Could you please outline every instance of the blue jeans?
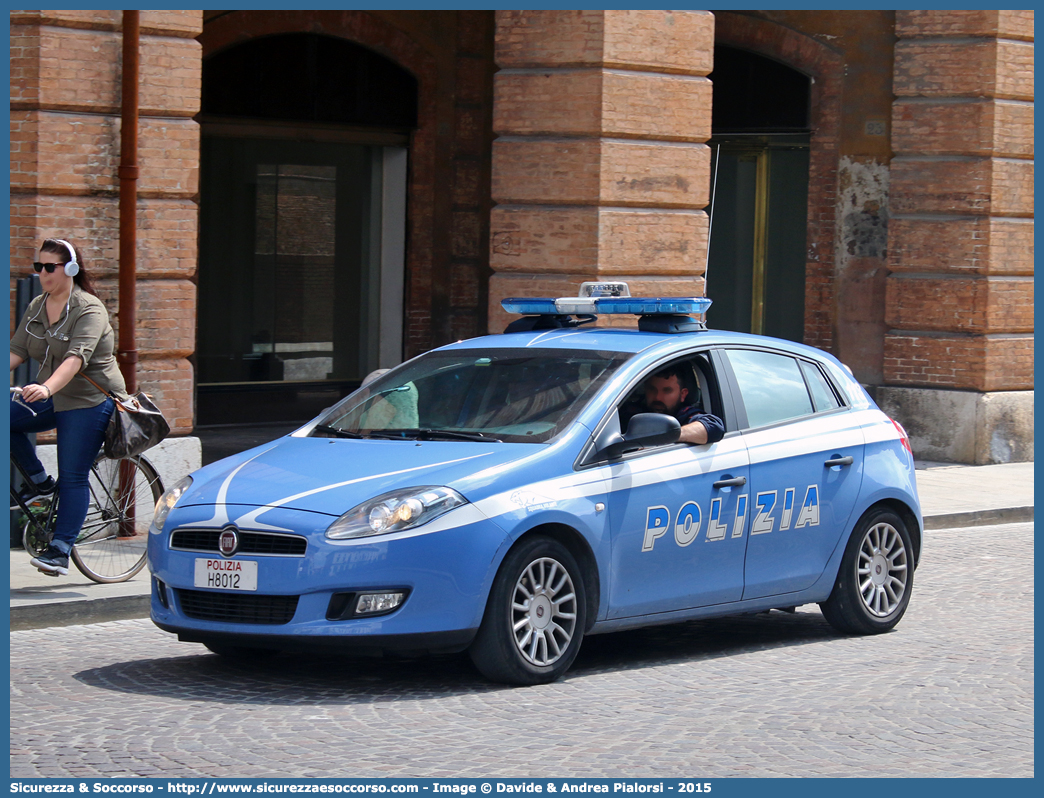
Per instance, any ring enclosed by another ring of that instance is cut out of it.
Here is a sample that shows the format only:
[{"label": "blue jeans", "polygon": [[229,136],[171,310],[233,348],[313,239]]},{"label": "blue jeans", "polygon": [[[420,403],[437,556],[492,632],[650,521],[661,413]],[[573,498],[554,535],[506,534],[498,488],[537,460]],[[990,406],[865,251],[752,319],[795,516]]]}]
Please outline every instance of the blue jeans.
[{"label": "blue jeans", "polygon": [[27,434],[56,429],[60,498],[52,543],[65,553],[69,551],[83,525],[89,505],[89,493],[88,480],[90,469],[102,446],[107,425],[114,408],[113,399],[108,398],[96,407],[56,412],[50,399],[29,405],[36,415],[21,403],[11,400],[11,454],[30,477],[38,477],[46,473]]}]

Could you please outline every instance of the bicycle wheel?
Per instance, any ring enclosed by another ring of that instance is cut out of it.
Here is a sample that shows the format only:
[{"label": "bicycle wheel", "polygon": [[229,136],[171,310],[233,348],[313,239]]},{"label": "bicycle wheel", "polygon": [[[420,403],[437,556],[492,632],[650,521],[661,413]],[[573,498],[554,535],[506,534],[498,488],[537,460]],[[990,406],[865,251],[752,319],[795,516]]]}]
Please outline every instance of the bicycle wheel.
[{"label": "bicycle wheel", "polygon": [[87,517],[71,553],[75,565],[88,578],[101,584],[126,581],[139,572],[146,562],[148,531],[154,515],[155,505],[163,491],[160,479],[152,465],[142,457],[112,460],[100,456],[92,468],[89,480],[90,498]]}]

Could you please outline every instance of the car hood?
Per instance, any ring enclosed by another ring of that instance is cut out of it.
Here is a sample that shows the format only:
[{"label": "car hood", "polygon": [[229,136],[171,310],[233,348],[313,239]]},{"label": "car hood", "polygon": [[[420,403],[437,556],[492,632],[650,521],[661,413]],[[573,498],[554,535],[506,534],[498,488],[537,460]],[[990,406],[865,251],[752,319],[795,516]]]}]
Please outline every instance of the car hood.
[{"label": "car hood", "polygon": [[[364,501],[397,488],[431,485],[455,487],[469,499],[468,490],[482,474],[501,473],[506,465],[546,450],[545,444],[516,444],[469,442],[354,440],[300,437],[286,437],[211,465],[193,474],[193,484],[177,504],[179,508],[212,504],[216,511],[214,523],[228,522],[230,516],[263,527],[265,509],[278,507],[339,516]],[[242,518],[247,506],[258,509],[246,513],[250,518]]]}]

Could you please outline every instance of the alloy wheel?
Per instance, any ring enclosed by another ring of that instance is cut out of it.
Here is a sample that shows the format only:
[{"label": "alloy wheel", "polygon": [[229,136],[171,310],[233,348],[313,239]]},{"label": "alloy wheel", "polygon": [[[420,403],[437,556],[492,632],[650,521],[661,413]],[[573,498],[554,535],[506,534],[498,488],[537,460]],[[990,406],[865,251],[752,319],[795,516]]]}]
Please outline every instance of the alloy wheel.
[{"label": "alloy wheel", "polygon": [[887,617],[899,606],[907,587],[909,565],[906,547],[900,534],[890,523],[878,523],[867,530],[860,547],[857,566],[857,579],[863,604],[870,613],[877,617]]},{"label": "alloy wheel", "polygon": [[519,652],[526,661],[537,666],[551,665],[564,655],[575,633],[577,616],[577,597],[572,578],[566,568],[554,558],[544,557],[530,563],[519,576],[512,593],[511,613],[513,637]]}]

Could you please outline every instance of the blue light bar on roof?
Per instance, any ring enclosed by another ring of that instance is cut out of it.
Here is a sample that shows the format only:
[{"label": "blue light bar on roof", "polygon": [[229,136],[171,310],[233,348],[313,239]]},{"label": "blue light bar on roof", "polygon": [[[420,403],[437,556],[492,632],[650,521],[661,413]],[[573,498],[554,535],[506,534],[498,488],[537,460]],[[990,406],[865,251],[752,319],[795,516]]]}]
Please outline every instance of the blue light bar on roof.
[{"label": "blue light bar on roof", "polygon": [[506,312],[527,315],[550,314],[559,314],[554,298],[504,298],[501,304]]},{"label": "blue light bar on roof", "polygon": [[712,303],[710,299],[702,297],[666,298],[621,297],[566,297],[557,299],[549,298],[509,298],[502,300],[502,306],[506,312],[527,315],[559,315],[582,314],[602,315],[615,314],[648,315],[686,315],[706,313]]},{"label": "blue light bar on roof", "polygon": [[597,314],[668,315],[697,315],[706,313],[712,303],[710,299],[703,297],[685,297],[651,298],[629,297],[606,297],[594,299]]}]

